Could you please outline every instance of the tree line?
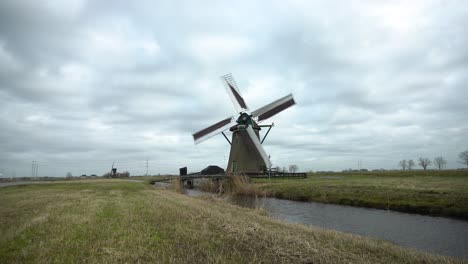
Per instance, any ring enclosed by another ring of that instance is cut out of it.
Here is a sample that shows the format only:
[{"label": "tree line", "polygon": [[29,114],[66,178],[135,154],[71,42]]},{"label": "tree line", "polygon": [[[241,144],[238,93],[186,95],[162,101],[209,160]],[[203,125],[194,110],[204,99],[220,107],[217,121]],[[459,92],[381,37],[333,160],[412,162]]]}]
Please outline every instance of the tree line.
[{"label": "tree line", "polygon": [[289,165],[289,171],[284,165],[282,168],[279,166],[274,167],[276,168],[272,168],[272,170],[279,172],[288,172],[288,171],[292,173],[294,173],[298,172],[298,168],[299,169],[297,165],[293,164]]},{"label": "tree line", "polygon": [[[436,157],[432,160],[426,157],[421,157],[417,160],[417,164],[423,168],[423,170],[425,170],[432,164],[439,170],[441,170],[445,168],[447,164],[447,162],[445,158],[441,156],[437,156],[439,157]],[[403,169],[401,170],[412,170],[416,165],[416,164],[412,159],[408,160],[404,159],[404,160],[399,161],[398,165]],[[462,152],[458,155],[460,163],[464,164],[468,167],[468,150]]]}]

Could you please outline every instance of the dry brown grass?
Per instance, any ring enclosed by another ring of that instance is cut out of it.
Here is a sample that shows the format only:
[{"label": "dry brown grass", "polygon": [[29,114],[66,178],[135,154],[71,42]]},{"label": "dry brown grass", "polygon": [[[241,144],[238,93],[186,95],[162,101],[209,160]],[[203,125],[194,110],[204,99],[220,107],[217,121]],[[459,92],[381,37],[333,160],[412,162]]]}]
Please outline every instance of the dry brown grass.
[{"label": "dry brown grass", "polygon": [[215,198],[193,198],[168,190],[156,189],[144,184],[110,180],[101,182],[9,187],[0,189],[0,262],[7,263],[27,262],[42,263],[72,263],[76,262],[99,263],[133,263],[140,262],[163,263],[463,263],[463,260],[436,256],[398,247],[386,242],[321,229],[289,224],[274,220],[257,211],[232,205]]},{"label": "dry brown grass", "polygon": [[231,176],[231,180],[227,182],[226,181],[226,185],[225,189],[228,194],[237,195],[260,196],[265,196],[265,191],[264,191],[256,185],[251,183],[251,182],[250,178],[243,174],[233,174],[229,176]]},{"label": "dry brown grass", "polygon": [[198,181],[198,189],[205,192],[215,193],[219,193],[223,190],[219,188],[222,187],[218,184],[209,179],[201,179],[199,180]]},{"label": "dry brown grass", "polygon": [[172,189],[178,193],[183,193],[183,187],[184,189],[183,183],[177,178],[173,178],[175,179],[170,180],[170,184],[171,188]]}]

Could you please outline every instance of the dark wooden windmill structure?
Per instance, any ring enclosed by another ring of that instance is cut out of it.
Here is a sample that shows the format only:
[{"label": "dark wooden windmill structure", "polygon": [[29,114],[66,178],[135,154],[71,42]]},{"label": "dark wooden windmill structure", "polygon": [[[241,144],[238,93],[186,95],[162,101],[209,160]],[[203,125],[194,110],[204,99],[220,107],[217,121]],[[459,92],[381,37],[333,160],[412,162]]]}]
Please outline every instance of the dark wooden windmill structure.
[{"label": "dark wooden windmill structure", "polygon": [[[236,84],[231,74],[221,76],[221,78],[239,116],[232,116],[193,134],[193,137],[196,144],[213,136],[221,133],[231,145],[230,154],[226,173],[238,173],[253,174],[266,173],[271,166],[270,160],[262,145],[263,142],[274,124],[268,125],[259,125],[259,123],[279,113],[289,107],[295,104],[292,93],[252,112],[249,109],[240,93]],[[269,129],[261,141],[259,132],[263,126]],[[232,139],[230,142],[224,131],[228,129],[232,132]]]}]

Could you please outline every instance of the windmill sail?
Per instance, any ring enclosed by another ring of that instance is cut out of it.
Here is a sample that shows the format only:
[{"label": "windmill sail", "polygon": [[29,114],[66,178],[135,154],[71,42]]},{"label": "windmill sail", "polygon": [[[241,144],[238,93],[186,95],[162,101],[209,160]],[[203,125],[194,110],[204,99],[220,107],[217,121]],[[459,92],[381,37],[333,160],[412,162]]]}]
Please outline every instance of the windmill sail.
[{"label": "windmill sail", "polygon": [[252,127],[253,126],[248,126],[246,130],[255,147],[265,163],[265,164],[269,169],[271,167],[271,163],[268,156],[263,148],[263,147],[260,141]]},{"label": "windmill sail", "polygon": [[294,105],[295,103],[294,99],[292,95],[293,94],[290,94],[273,102],[267,105],[252,112],[252,117],[258,117],[259,122],[269,118],[290,107]]},{"label": "windmill sail", "polygon": [[208,127],[197,132],[193,134],[193,137],[196,144],[197,144],[215,135],[220,133],[228,128],[234,124],[233,117],[229,117]]},{"label": "windmill sail", "polygon": [[237,85],[233,78],[231,74],[227,74],[227,75],[222,76],[221,79],[237,111],[239,114],[239,112],[248,111],[249,109],[239,91],[237,87]]}]

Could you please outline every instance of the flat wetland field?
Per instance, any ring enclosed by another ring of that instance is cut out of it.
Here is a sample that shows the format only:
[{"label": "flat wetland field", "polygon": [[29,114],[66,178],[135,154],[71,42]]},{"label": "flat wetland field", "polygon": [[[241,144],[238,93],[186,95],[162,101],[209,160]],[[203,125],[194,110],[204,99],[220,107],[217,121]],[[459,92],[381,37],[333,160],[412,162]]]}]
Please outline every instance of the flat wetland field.
[{"label": "flat wetland field", "polygon": [[279,198],[301,201],[309,201],[394,210],[398,211],[468,219],[468,170],[448,171],[408,171],[402,172],[398,171],[380,172],[346,173],[310,173],[307,179],[263,179],[254,181],[255,185],[269,196]]},{"label": "flat wetland field", "polygon": [[[286,223],[270,218],[262,209],[248,209],[229,204],[222,199],[209,196],[195,198],[180,194],[171,190],[157,189],[143,182],[131,182],[113,179],[109,180],[89,180],[52,183],[48,184],[11,186],[0,188],[0,263],[32,262],[37,263],[123,263],[147,262],[162,263],[467,263],[467,260],[438,256],[396,246],[386,242],[339,232]],[[312,178],[304,181],[315,186],[321,180]]]}]

